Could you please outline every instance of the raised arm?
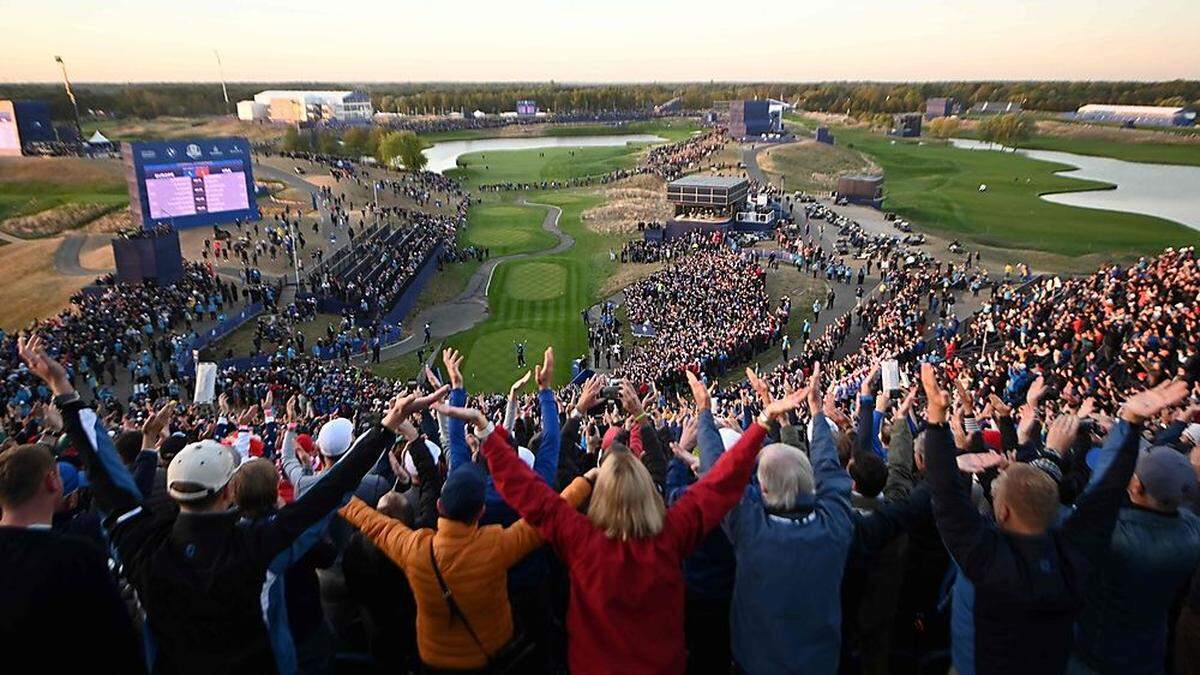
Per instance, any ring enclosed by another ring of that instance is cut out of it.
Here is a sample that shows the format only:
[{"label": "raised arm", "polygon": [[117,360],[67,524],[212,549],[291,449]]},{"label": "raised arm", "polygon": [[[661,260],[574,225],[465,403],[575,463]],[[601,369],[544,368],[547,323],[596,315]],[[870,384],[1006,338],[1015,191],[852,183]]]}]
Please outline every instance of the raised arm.
[{"label": "raised arm", "polygon": [[551,379],[553,371],[553,347],[547,347],[542,365],[535,366],[535,373],[539,387],[538,398],[541,415],[541,437],[533,468],[536,473],[549,485],[553,486],[558,466],[560,446],[560,427],[557,402],[551,387]]},{"label": "raised arm", "polygon": [[837,519],[840,524],[849,527],[850,499],[852,480],[839,461],[835,442],[829,425],[823,413],[817,412],[812,419],[813,437],[809,455],[813,471],[815,493],[818,507],[826,512],[829,517]]},{"label": "raised arm", "polygon": [[418,543],[416,532],[399,520],[387,516],[377,511],[357,497],[352,497],[349,503],[338,511],[339,515],[366,536],[400,568],[405,570],[405,564],[412,547]]},{"label": "raised arm", "polygon": [[1162,382],[1159,386],[1141,392],[1126,401],[1120,412],[1120,421],[1113,426],[1105,440],[1104,453],[1113,457],[1100,477],[1092,483],[1076,501],[1076,509],[1063,523],[1063,531],[1065,535],[1094,550],[1100,550],[1110,537],[1127,486],[1135,468],[1142,425],[1145,420],[1153,418],[1165,409],[1178,404],[1186,398],[1189,388],[1185,380]]},{"label": "raised arm", "polygon": [[536,474],[519,459],[510,441],[508,431],[502,427],[495,427],[480,411],[444,406],[439,411],[461,421],[471,420],[482,443],[481,451],[488,463],[495,487],[504,501],[521,514],[524,520],[536,528],[565,558],[571,553],[573,544],[592,528],[586,517],[576,511]]},{"label": "raised arm", "polygon": [[707,533],[712,530],[739,500],[754,468],[756,459],[768,429],[768,424],[793,410],[806,394],[802,389],[766,405],[763,413],[740,437],[737,443],[717,461],[710,471],[688,489],[668,511],[664,531],[681,556],[693,550]]},{"label": "raised arm", "polygon": [[268,560],[319,519],[342,504],[383,452],[389,449],[396,441],[398,431],[412,413],[418,412],[446,395],[449,387],[444,387],[425,397],[407,396],[396,399],[382,421],[382,425],[359,436],[340,460],[300,498],[280,510],[275,519],[265,522],[256,541],[260,551]]},{"label": "raised arm", "polygon": [[99,418],[93,410],[85,406],[70,381],[63,366],[46,353],[41,338],[35,335],[27,339],[18,337],[18,353],[33,373],[46,383],[54,396],[54,402],[62,414],[64,428],[74,447],[81,453],[97,505],[111,524],[124,520],[142,509],[142,496],[129,471],[123,463]]},{"label": "raised arm", "polygon": [[[471,453],[466,440],[465,424],[461,420],[450,417],[448,423],[449,444],[448,451],[449,456],[448,463],[450,470],[471,462]],[[460,368],[462,357],[456,350],[446,349],[443,353],[443,361],[447,368],[451,389],[448,402],[451,406],[460,407],[466,404],[467,394],[464,388]]]},{"label": "raised arm", "polygon": [[979,580],[985,572],[994,552],[999,535],[984,519],[971,503],[969,482],[965,481],[957,466],[955,445],[946,421],[949,396],[938,384],[932,365],[924,363],[920,372],[928,401],[925,445],[926,475],[932,492],[935,518],[939,532],[950,554],[969,579]]},{"label": "raised arm", "polygon": [[684,371],[698,410],[696,437],[697,445],[700,450],[700,473],[704,474],[715,464],[724,451],[724,445],[717,428],[711,407],[711,397],[705,385],[690,371]]}]

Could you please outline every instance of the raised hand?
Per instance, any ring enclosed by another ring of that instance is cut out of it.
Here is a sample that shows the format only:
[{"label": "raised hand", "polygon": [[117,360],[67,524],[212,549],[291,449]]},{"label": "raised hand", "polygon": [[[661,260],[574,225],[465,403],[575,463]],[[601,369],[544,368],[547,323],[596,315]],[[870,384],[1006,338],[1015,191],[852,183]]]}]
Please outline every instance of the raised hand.
[{"label": "raised hand", "polygon": [[517,393],[526,385],[532,376],[532,371],[527,371],[511,385],[509,393],[511,398],[515,398]]},{"label": "raised hand", "polygon": [[253,425],[257,417],[259,408],[257,404],[255,404],[242,411],[238,418],[237,422],[238,426],[248,426]]},{"label": "raised hand", "polygon": [[755,372],[752,368],[747,367],[745,371],[750,384],[764,407],[769,406],[773,399],[768,386]]},{"label": "raised hand", "polygon": [[1042,397],[1049,393],[1043,376],[1039,375],[1030,386],[1027,391],[1026,403],[1036,407]]},{"label": "raised hand", "polygon": [[633,386],[628,380],[622,380],[619,392],[620,397],[623,407],[628,415],[632,417],[637,417],[642,415],[644,411],[641,400]]},{"label": "raised hand", "polygon": [[601,392],[605,382],[604,376],[597,374],[587,380],[581,389],[580,395],[575,407],[580,415],[585,415],[599,402]]},{"label": "raised hand", "polygon": [[1005,417],[1010,417],[1012,412],[1012,407],[1006,404],[1001,397],[994,393],[989,395],[988,399],[994,417],[1004,418]]},{"label": "raised hand", "polygon": [[691,390],[693,398],[697,407],[697,413],[706,409],[711,410],[712,402],[710,393],[704,383],[693,373],[689,370],[685,370],[685,376]]},{"label": "raised hand", "polygon": [[543,357],[543,362],[540,364],[535,364],[535,378],[539,388],[543,390],[551,388],[554,364],[553,346],[548,346],[545,351]]},{"label": "raised hand", "polygon": [[784,416],[789,412],[793,411],[804,401],[807,396],[807,392],[802,389],[793,392],[781,398],[772,400],[764,409],[764,413],[771,419],[776,420]]},{"label": "raised hand", "polygon": [[967,453],[961,454],[956,457],[956,462],[960,471],[967,473],[976,474],[981,473],[991,467],[1001,467],[1007,464],[1008,461],[1006,457],[994,451],[980,453]]},{"label": "raised hand", "polygon": [[822,406],[821,377],[822,375],[820,362],[815,362],[807,389],[807,399],[810,411],[810,415],[814,416],[821,412]]},{"label": "raised hand", "polygon": [[143,439],[143,448],[157,447],[164,430],[167,428],[174,413],[175,405],[174,401],[169,401],[157,411],[151,412],[141,426],[141,431]]},{"label": "raised hand", "polygon": [[880,362],[875,362],[870,370],[860,384],[860,396],[869,396],[872,394],[875,378],[880,375],[881,366]]},{"label": "raised hand", "polygon": [[382,421],[383,426],[398,434],[402,432],[402,424],[413,414],[427,409],[433,404],[444,398],[450,390],[450,385],[443,385],[432,393],[422,397],[415,394],[410,394],[398,397],[393,401]]},{"label": "raised hand", "polygon": [[440,379],[427,363],[424,367],[424,371],[426,378],[430,385],[436,389],[442,385]]},{"label": "raised hand", "polygon": [[700,466],[700,458],[691,453],[689,449],[684,448],[681,443],[671,442],[670,448],[674,456],[679,459],[690,468],[693,472],[697,472]]},{"label": "raised hand", "polygon": [[950,404],[950,396],[938,383],[937,376],[932,364],[926,362],[921,365],[921,380],[927,400],[926,416],[929,423],[938,424],[946,422],[947,416],[946,412]]},{"label": "raised hand", "polygon": [[17,343],[19,355],[33,373],[48,385],[54,395],[61,395],[70,393],[74,391],[63,366],[45,352],[44,343],[39,335],[35,334],[27,338],[18,337]]},{"label": "raised hand", "polygon": [[1051,424],[1047,433],[1046,448],[1054,451],[1060,455],[1066,455],[1074,443],[1080,427],[1080,419],[1077,415],[1064,414],[1056,418]]},{"label": "raised hand", "polygon": [[1163,382],[1153,388],[1142,391],[1128,399],[1124,404],[1120,412],[1120,417],[1126,421],[1135,424],[1140,424],[1146,420],[1153,417],[1163,410],[1179,404],[1188,396],[1189,386],[1185,380],[1172,380]]},{"label": "raised hand", "polygon": [[446,368],[451,387],[460,389],[463,385],[463,380],[461,372],[462,355],[455,349],[448,348],[443,351],[443,362]]},{"label": "raised hand", "polygon": [[893,419],[903,419],[907,416],[915,402],[919,387],[917,384],[913,384],[900,404],[894,412]]},{"label": "raised hand", "polygon": [[487,425],[488,421],[485,415],[480,411],[476,409],[452,406],[444,403],[437,403],[433,408],[438,412],[451,418],[460,420],[472,425],[477,429],[484,429]]}]

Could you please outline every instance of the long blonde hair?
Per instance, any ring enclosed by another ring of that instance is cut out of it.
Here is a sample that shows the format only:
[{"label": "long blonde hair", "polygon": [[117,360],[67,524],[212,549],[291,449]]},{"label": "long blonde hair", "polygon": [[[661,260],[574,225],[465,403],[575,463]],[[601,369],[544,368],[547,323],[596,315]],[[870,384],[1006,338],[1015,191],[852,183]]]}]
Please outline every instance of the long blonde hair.
[{"label": "long blonde hair", "polygon": [[605,455],[600,467],[588,510],[588,518],[610,538],[623,540],[645,538],[657,535],[662,529],[665,516],[665,507],[649,473],[640,460],[620,444],[614,444]]}]

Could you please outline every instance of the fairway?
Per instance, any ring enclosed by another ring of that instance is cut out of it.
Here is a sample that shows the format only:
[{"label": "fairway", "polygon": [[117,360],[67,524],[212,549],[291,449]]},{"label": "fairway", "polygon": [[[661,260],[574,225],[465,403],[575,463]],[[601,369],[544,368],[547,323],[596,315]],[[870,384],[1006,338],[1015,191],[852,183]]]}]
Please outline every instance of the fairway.
[{"label": "fairway", "polygon": [[649,144],[628,144],[616,147],[558,147],[538,149],[479,152],[462,155],[458,160],[459,167],[446,173],[470,186],[504,183],[529,183],[545,181],[562,181],[606,174],[615,170],[628,169],[634,166],[637,154]]},{"label": "fairway", "polygon": [[[1065,206],[1039,199],[1039,194],[1108,188],[1108,184],[1058,176],[1053,172],[1070,168],[1065,165],[1035,160],[1009,152],[966,150],[935,143],[923,144],[893,139],[860,129],[836,127],[837,141],[869,155],[883,168],[886,176],[884,207],[948,237],[964,237],[980,244],[1001,248],[1030,249],[1071,256],[1102,252],[1120,255],[1151,253],[1168,247],[1195,243],[1200,235],[1183,225],[1144,215]],[[979,191],[980,184],[988,185],[986,191]]]},{"label": "fairway", "polygon": [[548,262],[511,263],[504,290],[506,296],[517,300],[534,301],[550,300],[566,295],[568,277],[567,268],[560,264]]},{"label": "fairway", "polygon": [[[622,238],[595,234],[583,225],[579,215],[602,199],[597,195],[581,191],[530,193],[529,201],[556,205],[564,210],[558,224],[563,232],[575,238],[575,245],[560,254],[549,256],[536,256],[502,263],[495,269],[488,291],[489,318],[479,326],[447,338],[446,344],[463,352],[465,356],[463,368],[469,391],[504,391],[523,371],[516,366],[515,349],[518,342],[525,341],[528,366],[538,361],[545,346],[554,345],[558,357],[554,379],[557,385],[570,381],[570,361],[584,354],[587,348],[587,335],[580,316],[582,311],[598,300],[600,286],[616,267],[607,254],[610,246],[619,246]],[[527,210],[540,223],[546,212],[541,206],[531,205],[512,207]]]},{"label": "fairway", "polygon": [[540,209],[533,209],[513,204],[492,202],[473,207],[470,212],[470,225],[460,236],[460,243],[464,246],[489,247],[492,257],[542,250],[553,246],[556,241],[554,236],[540,227],[545,213]]}]

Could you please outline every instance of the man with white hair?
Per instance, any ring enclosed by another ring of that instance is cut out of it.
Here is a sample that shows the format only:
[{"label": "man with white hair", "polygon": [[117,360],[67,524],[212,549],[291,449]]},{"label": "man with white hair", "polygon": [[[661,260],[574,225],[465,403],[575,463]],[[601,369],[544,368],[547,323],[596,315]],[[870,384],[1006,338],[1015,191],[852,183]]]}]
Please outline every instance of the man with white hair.
[{"label": "man with white hair", "polygon": [[851,479],[839,463],[835,441],[822,409],[820,364],[815,365],[807,393],[810,411],[810,455],[791,445],[780,443],[770,444],[761,451],[757,473],[739,503],[722,522],[736,553],[737,564],[731,614],[733,659],[741,671],[751,674],[801,672],[834,673],[838,666],[841,632],[841,579],[854,532],[851,517]]}]

